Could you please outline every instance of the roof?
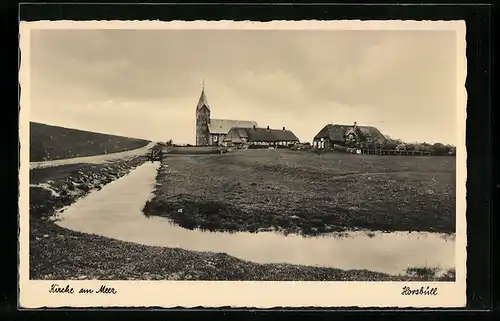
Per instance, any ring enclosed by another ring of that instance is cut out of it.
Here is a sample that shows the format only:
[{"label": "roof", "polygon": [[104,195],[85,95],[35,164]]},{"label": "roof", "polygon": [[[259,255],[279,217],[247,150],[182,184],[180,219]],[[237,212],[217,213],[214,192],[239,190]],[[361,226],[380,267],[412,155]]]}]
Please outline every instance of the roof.
[{"label": "roof", "polygon": [[[353,129],[354,125],[348,125],[328,124],[313,138],[316,139],[327,138],[331,141],[344,141],[344,136],[348,130]],[[369,126],[357,126],[359,130],[363,136],[378,139],[386,140],[385,136],[375,127]]]},{"label": "roof", "polygon": [[205,106],[209,109],[210,109],[206,96],[204,89],[203,89],[200,96],[199,101],[197,105],[197,110],[201,109],[202,108]]},{"label": "roof", "polygon": [[241,138],[247,138],[249,142],[266,142],[289,141],[300,141],[297,137],[292,131],[288,130],[271,129],[263,128],[255,127],[257,128],[232,128],[231,132],[237,134],[225,138],[224,141],[240,142]]},{"label": "roof", "polygon": [[240,128],[252,128],[253,126],[257,126],[257,123],[254,121],[239,120],[217,119],[211,119],[209,125],[209,132],[213,134],[227,134],[231,128],[235,127]]}]

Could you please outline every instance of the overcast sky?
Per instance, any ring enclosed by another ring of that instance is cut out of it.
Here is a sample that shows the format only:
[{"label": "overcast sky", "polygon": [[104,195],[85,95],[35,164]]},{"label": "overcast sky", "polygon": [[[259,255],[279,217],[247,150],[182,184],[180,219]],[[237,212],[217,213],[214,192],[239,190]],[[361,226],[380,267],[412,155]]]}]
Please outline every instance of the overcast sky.
[{"label": "overcast sky", "polygon": [[178,143],[195,143],[195,110],[204,77],[207,97],[213,117],[257,121],[261,127],[289,128],[303,141],[309,141],[326,123],[370,125],[376,126],[385,134],[408,141],[456,143],[456,40],[454,31],[350,31],[188,30],[33,30],[31,36],[31,121],[87,130],[163,141],[171,139]]}]

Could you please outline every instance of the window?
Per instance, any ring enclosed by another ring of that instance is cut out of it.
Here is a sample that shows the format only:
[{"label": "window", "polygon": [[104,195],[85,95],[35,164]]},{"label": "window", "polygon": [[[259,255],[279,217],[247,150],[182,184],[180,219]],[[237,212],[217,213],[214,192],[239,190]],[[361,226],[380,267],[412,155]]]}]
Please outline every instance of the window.
[{"label": "window", "polygon": [[216,134],[213,138],[213,139],[216,143],[218,139],[218,137]]}]

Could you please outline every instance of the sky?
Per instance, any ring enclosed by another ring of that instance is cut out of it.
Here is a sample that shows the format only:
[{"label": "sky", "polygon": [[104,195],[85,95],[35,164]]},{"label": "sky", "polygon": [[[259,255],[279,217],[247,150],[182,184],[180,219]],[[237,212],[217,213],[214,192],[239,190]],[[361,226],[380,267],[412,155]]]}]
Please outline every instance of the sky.
[{"label": "sky", "polygon": [[456,34],[452,31],[431,31],[259,30],[117,30],[96,29],[92,30],[31,30],[30,54],[31,100],[30,121],[105,133],[163,141],[171,139],[179,144],[195,142],[195,111],[204,78],[206,94],[213,118],[248,120],[256,121],[260,127],[287,128],[293,131],[301,141],[310,141],[327,123],[368,125],[378,127],[384,134],[410,142],[456,143],[457,88],[456,83]]}]

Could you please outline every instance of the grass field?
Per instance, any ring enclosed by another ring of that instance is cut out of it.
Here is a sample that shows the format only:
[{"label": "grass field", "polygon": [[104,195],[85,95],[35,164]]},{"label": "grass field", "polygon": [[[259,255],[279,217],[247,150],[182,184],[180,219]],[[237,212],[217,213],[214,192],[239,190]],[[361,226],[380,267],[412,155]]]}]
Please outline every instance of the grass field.
[{"label": "grass field", "polygon": [[139,148],[146,145],[150,142],[146,140],[103,134],[54,126],[32,122],[30,122],[30,161],[34,162],[96,155],[117,152]]},{"label": "grass field", "polygon": [[424,157],[355,155],[335,153],[317,154],[284,150],[247,150],[222,155],[166,156],[158,173],[155,196],[144,208],[144,214],[168,217],[181,226],[192,229],[197,228],[215,231],[244,231],[277,230],[286,233],[313,235],[335,231],[361,229],[391,231],[424,231],[450,233],[455,233],[455,157]]}]

